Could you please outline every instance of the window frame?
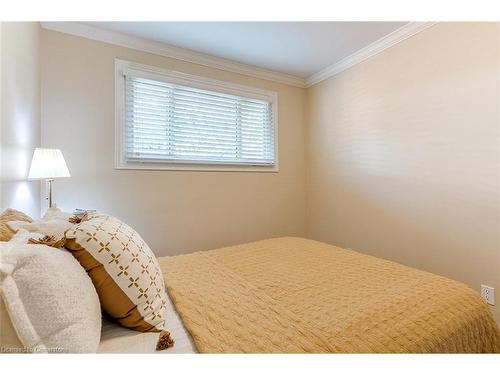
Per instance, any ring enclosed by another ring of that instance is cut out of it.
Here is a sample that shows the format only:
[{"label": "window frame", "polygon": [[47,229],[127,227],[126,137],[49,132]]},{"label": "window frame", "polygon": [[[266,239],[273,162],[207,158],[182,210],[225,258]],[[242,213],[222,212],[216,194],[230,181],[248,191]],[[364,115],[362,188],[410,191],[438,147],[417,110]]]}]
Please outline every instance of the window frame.
[{"label": "window frame", "polygon": [[[115,59],[115,169],[150,170],[204,171],[249,172],[279,172],[278,146],[278,96],[276,92],[232,83],[189,74],[167,69],[142,64],[119,59]],[[230,162],[195,162],[187,160],[169,161],[127,161],[125,154],[125,77],[127,73],[148,79],[187,86],[234,95],[268,101],[271,103],[274,134],[274,164],[267,165]]]}]

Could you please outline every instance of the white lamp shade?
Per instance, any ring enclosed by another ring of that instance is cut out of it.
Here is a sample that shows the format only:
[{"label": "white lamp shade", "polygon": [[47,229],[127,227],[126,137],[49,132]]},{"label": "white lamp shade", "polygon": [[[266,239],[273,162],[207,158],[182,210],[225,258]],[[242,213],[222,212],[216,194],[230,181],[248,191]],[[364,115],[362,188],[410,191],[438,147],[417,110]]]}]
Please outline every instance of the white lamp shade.
[{"label": "white lamp shade", "polygon": [[70,174],[61,151],[58,149],[54,149],[36,148],[33,155],[28,177],[30,179],[48,179],[66,177],[70,177]]}]

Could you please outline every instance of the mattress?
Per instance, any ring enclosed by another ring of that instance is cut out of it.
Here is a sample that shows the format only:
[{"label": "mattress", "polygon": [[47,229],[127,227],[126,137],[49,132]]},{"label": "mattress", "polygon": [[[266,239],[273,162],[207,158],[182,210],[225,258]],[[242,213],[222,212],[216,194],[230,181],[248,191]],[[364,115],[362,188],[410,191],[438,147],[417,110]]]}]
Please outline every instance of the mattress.
[{"label": "mattress", "polygon": [[198,351],[209,353],[413,353],[500,352],[500,331],[489,310],[476,291],[457,281],[385,260],[315,241],[290,237],[272,239],[230,247],[159,259],[169,295]]},{"label": "mattress", "polygon": [[168,349],[160,351],[156,351],[155,349],[159,334],[157,333],[144,333],[125,328],[115,323],[108,318],[104,316],[103,321],[101,337],[101,341],[98,349],[98,353],[150,353],[163,354],[186,353],[196,353],[196,349],[190,336],[183,324],[169,297],[166,306],[166,328],[171,334],[175,342],[174,346]]}]

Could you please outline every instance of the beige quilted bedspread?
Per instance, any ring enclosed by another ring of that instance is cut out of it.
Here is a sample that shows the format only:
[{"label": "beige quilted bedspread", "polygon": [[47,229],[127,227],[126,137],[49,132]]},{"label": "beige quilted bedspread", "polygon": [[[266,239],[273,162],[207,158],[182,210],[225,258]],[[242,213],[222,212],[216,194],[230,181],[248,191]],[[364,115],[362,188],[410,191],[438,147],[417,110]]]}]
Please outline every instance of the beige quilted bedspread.
[{"label": "beige quilted bedspread", "polygon": [[277,238],[236,246],[159,259],[170,295],[199,352],[219,353],[385,353],[500,352],[500,332],[487,307],[476,292],[456,281],[391,262],[318,242],[299,238]]}]

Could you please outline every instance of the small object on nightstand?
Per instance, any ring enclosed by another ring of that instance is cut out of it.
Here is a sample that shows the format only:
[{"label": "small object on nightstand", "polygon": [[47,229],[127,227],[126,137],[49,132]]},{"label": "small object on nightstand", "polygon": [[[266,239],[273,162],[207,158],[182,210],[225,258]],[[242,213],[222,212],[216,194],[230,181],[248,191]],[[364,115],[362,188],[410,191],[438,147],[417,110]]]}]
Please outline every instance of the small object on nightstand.
[{"label": "small object on nightstand", "polygon": [[73,212],[74,215],[79,215],[95,213],[97,211],[93,209],[86,209],[76,208]]},{"label": "small object on nightstand", "polygon": [[73,211],[73,216],[70,218],[69,219],[70,222],[76,224],[80,223],[86,216],[96,212],[96,210],[92,210],[80,209],[78,208]]}]

